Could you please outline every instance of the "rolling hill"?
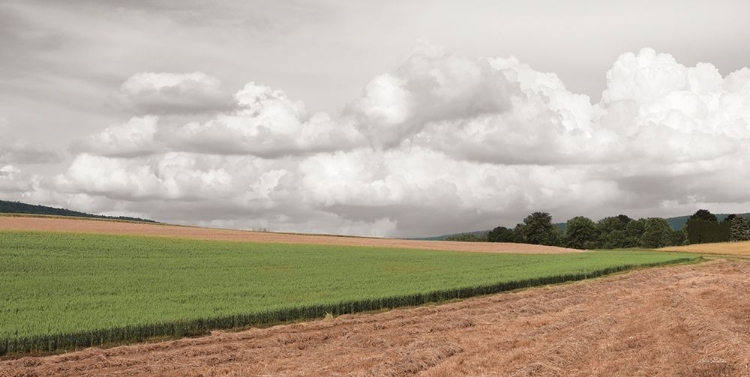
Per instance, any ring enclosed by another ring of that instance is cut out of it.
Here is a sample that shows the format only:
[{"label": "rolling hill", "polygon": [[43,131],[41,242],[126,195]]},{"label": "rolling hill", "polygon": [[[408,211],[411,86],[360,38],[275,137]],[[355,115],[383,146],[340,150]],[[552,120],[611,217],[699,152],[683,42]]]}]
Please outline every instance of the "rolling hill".
[{"label": "rolling hill", "polygon": [[121,220],[143,222],[156,223],[155,221],[151,220],[133,217],[121,216],[116,217],[110,216],[97,215],[60,208],[39,205],[35,205],[18,202],[0,200],[0,214],[21,214],[44,215],[52,216],[75,217]]}]

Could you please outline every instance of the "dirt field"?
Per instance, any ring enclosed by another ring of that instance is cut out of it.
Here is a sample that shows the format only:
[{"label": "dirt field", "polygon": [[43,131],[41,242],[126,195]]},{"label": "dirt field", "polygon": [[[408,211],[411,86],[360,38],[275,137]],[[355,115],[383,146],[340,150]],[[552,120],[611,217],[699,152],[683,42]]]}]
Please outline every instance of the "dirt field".
[{"label": "dirt field", "polygon": [[459,302],[372,314],[349,315],[325,320],[231,333],[218,332],[206,337],[120,347],[103,350],[94,348],[56,356],[0,361],[0,376],[408,376],[705,376],[750,376],[750,263],[742,261],[711,261],[702,264],[648,269],[585,282],[539,288],[466,300]]},{"label": "dirt field", "polygon": [[742,256],[750,256],[750,241],[746,241],[744,242],[731,242],[719,243],[697,244],[692,245],[668,247],[661,249],[667,251],[690,252],[696,253],[715,254],[735,255]]},{"label": "dirt field", "polygon": [[317,244],[351,246],[368,246],[477,252],[520,253],[553,254],[561,253],[582,252],[579,250],[546,246],[509,243],[430,241],[404,240],[380,238],[345,237],[275,233],[203,228],[96,220],[32,217],[0,216],[0,229],[110,234],[141,235],[172,237],[195,239],[273,243]]}]

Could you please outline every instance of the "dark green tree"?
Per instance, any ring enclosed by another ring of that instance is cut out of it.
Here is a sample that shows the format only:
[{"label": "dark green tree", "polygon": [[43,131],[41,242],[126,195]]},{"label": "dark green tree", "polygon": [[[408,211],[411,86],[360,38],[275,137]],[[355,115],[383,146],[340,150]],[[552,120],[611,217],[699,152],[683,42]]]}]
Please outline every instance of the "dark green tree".
[{"label": "dark green tree", "polygon": [[697,212],[692,215],[691,215],[689,219],[700,220],[711,222],[718,222],[717,217],[710,212],[710,211],[703,209],[699,209]]},{"label": "dark green tree", "polygon": [[600,236],[600,248],[609,249],[615,249],[620,248],[633,247],[628,244],[628,239],[625,230],[615,230],[606,235]]},{"label": "dark green tree", "polygon": [[687,239],[689,244],[709,243],[718,242],[727,242],[730,240],[731,232],[731,223],[727,222],[723,222],[719,223],[714,221],[710,221],[694,218],[689,218],[685,228]]},{"label": "dark green tree", "polygon": [[559,234],[552,223],[550,214],[546,212],[535,212],[527,216],[523,221],[522,233],[523,235],[524,243],[544,245],[554,245],[559,243]]},{"label": "dark green tree", "polygon": [[591,220],[582,216],[578,216],[567,221],[566,226],[566,233],[564,239],[564,243],[566,247],[578,249],[585,249],[587,245],[596,247],[595,241],[598,237],[598,232],[596,224]]},{"label": "dark green tree", "polygon": [[745,241],[750,240],[750,227],[745,219],[741,216],[736,216],[731,220],[730,237],[730,241],[736,242],[737,241]]},{"label": "dark green tree", "polygon": [[515,242],[515,235],[513,230],[502,226],[500,226],[495,228],[488,233],[487,240],[489,242]]},{"label": "dark green tree", "polygon": [[648,248],[657,248],[670,245],[671,241],[671,236],[672,230],[667,221],[662,218],[648,218],[645,222],[644,232],[641,238],[641,247]]},{"label": "dark green tree", "polygon": [[609,249],[629,247],[636,246],[636,245],[628,246],[627,237],[625,231],[627,224],[634,220],[625,215],[619,215],[603,218],[596,223],[599,236],[597,242],[599,247]]},{"label": "dark green tree", "polygon": [[625,230],[626,225],[633,220],[624,215],[606,217],[602,219],[597,222],[597,227],[600,232],[605,233],[609,233],[616,230]]},{"label": "dark green tree", "polygon": [[670,244],[666,246],[677,246],[684,245],[686,242],[686,235],[684,231],[682,230],[672,230],[670,236]]},{"label": "dark green tree", "polygon": [[617,216],[618,220],[620,220],[620,222],[626,225],[631,221],[635,219],[633,219],[623,214],[621,214]]},{"label": "dark green tree", "polygon": [[487,238],[486,234],[464,233],[458,234],[449,236],[444,239],[447,241],[452,241],[473,242],[486,242]]},{"label": "dark green tree", "polygon": [[564,235],[560,229],[555,226],[553,226],[553,230],[550,234],[549,243],[548,245],[553,246],[563,246]]},{"label": "dark green tree", "polygon": [[512,242],[519,243],[525,243],[524,229],[524,225],[520,223],[515,226],[513,230],[514,236],[514,241]]},{"label": "dark green tree", "polygon": [[625,229],[625,241],[622,247],[625,248],[639,247],[641,244],[641,238],[645,230],[645,226],[646,220],[642,219],[639,219],[628,222]]}]

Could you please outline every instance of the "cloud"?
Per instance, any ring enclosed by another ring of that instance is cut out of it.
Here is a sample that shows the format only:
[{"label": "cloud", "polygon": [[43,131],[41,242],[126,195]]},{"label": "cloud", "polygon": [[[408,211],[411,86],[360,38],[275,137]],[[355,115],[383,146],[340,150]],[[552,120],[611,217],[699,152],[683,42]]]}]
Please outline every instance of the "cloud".
[{"label": "cloud", "polygon": [[229,161],[214,157],[192,156],[173,152],[149,157],[135,158],[109,157],[86,154],[80,154],[75,158],[65,173],[55,178],[57,186],[67,192],[103,196],[111,199],[138,200],[160,199],[165,200],[184,200],[188,201],[203,198],[220,198],[232,193],[239,194],[238,188],[232,184],[237,179],[227,174],[227,168],[222,166]]},{"label": "cloud", "polygon": [[511,108],[511,97],[514,86],[509,83],[501,73],[494,69],[486,59],[471,59],[446,54],[438,49],[430,49],[412,55],[390,72],[377,76],[366,85],[362,96],[349,105],[349,112],[357,118],[357,126],[376,146],[395,147],[405,140],[421,131],[427,125],[435,121],[447,121],[470,118],[481,115],[503,112]]},{"label": "cloud", "polygon": [[537,71],[513,58],[467,58],[454,56],[435,48],[430,48],[413,54],[390,72],[376,77],[368,83],[361,97],[349,105],[348,110],[357,120],[357,127],[375,147],[395,148],[407,141],[449,154],[458,159],[480,162],[507,164],[545,164],[583,160],[582,156],[598,152],[592,139],[591,122],[592,108],[588,96],[570,93],[556,75]]},{"label": "cloud", "polygon": [[395,221],[384,217],[370,221],[346,219],[308,202],[303,196],[299,186],[299,157],[275,160],[269,160],[251,156],[233,156],[170,152],[137,158],[106,157],[84,154],[77,156],[67,171],[54,177],[54,186],[68,197],[67,202],[76,208],[94,210],[99,212],[112,211],[113,206],[120,212],[174,222],[248,229],[270,229],[284,231],[305,231],[323,233],[339,233],[380,236],[391,233],[395,228]]},{"label": "cloud", "polygon": [[566,207],[567,203],[579,202],[583,196],[598,203],[613,200],[617,193],[616,183],[589,178],[584,170],[573,167],[567,168],[537,165],[500,165],[457,160],[443,153],[416,146],[386,151],[363,149],[354,152],[315,156],[307,159],[300,166],[302,177],[300,188],[307,201],[347,219],[370,222],[385,215],[398,222],[398,235],[424,234],[424,229],[433,229],[438,232],[447,232],[473,229],[464,223],[473,223],[481,229],[494,221],[516,221],[535,209],[543,208],[549,210]]},{"label": "cloud", "polygon": [[102,156],[123,157],[132,157],[148,155],[155,153],[164,147],[155,140],[159,116],[153,116],[137,117],[132,118],[127,122],[120,125],[113,125],[96,134],[91,135],[85,139],[76,141],[72,144],[70,149],[74,152],[94,154]]},{"label": "cloud", "polygon": [[284,92],[250,82],[234,95],[234,107],[214,114],[203,120],[199,117],[181,116],[163,116],[149,115],[132,118],[124,124],[113,125],[85,139],[76,141],[71,146],[70,151],[110,157],[140,157],[168,151],[223,155],[249,155],[267,158],[277,158],[289,155],[308,155],[323,152],[349,149],[364,144],[364,138],[355,128],[352,120],[344,118],[334,120],[325,112],[308,114],[302,102],[291,100]]},{"label": "cloud", "polygon": [[[48,182],[58,196],[46,196],[103,212],[136,213],[157,219],[213,226],[370,235],[417,236],[512,225],[534,210],[550,211],[558,222],[580,214],[595,218],[620,213],[639,216],[683,214],[703,205],[747,211],[750,201],[750,72],[746,67],[723,78],[709,62],[686,68],[671,56],[647,49],[619,56],[607,74],[607,87],[600,102],[592,104],[587,96],[570,92],[556,74],[540,72],[514,58],[471,58],[452,55],[429,46],[412,54],[387,72],[374,77],[340,114],[308,113],[303,103],[290,98],[282,91],[251,82],[233,95],[234,107],[206,115],[144,115],[107,128],[74,146],[77,154],[67,169]],[[26,183],[12,167],[6,171],[6,187]],[[184,79],[166,75],[174,81],[144,80],[169,88],[179,87]],[[174,90],[174,102],[193,93]]]},{"label": "cloud", "polygon": [[5,164],[46,164],[59,162],[62,158],[61,154],[45,145],[33,143],[22,136],[18,136],[19,131],[18,127],[13,127],[7,118],[0,117],[0,165]]},{"label": "cloud", "polygon": [[62,158],[59,153],[43,145],[36,145],[24,139],[18,139],[11,143],[4,145],[0,145],[0,163],[23,164],[44,164],[60,162]]},{"label": "cloud", "polygon": [[118,96],[126,107],[139,114],[185,114],[211,112],[225,110],[232,107],[231,97],[222,90],[220,80],[201,72],[197,71],[190,73],[164,73],[146,72],[135,74],[122,83]]},{"label": "cloud", "polygon": [[701,63],[694,67],[686,67],[676,62],[672,56],[667,54],[657,54],[653,49],[644,49],[637,55],[628,53],[619,57],[611,70],[607,73],[608,85],[598,106],[601,111],[597,120],[601,134],[614,133],[608,137],[620,142],[614,150],[617,154],[635,159],[644,159],[661,162],[680,161],[699,161],[710,160],[738,152],[743,139],[750,137],[747,125],[747,118],[727,108],[722,103],[737,101],[736,95],[723,89],[723,78],[711,64]]},{"label": "cloud", "polygon": [[347,149],[362,143],[361,137],[349,120],[335,121],[327,114],[322,112],[308,115],[302,102],[290,100],[284,92],[250,82],[234,96],[238,106],[236,110],[218,115],[206,122],[191,122],[173,130],[169,139],[174,148],[202,153],[227,154],[245,154],[269,158],[275,158],[287,155],[308,154],[320,152]]},{"label": "cloud", "polygon": [[39,177],[24,172],[16,166],[10,165],[0,166],[0,194],[5,198],[12,198],[16,196],[16,194],[21,194],[36,190],[38,187]]}]

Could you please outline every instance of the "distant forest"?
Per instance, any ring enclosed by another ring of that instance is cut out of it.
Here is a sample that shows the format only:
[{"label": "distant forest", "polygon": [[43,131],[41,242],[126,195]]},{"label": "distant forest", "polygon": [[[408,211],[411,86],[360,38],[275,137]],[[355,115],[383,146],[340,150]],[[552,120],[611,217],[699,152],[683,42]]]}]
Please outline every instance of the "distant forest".
[{"label": "distant forest", "polygon": [[490,231],[466,233],[448,236],[444,239],[455,241],[502,242],[537,244],[584,249],[649,248],[655,248],[702,243],[738,241],[750,241],[750,227],[749,214],[715,215],[704,209],[700,209],[694,215],[670,219],[657,218],[635,219],[622,215],[607,217],[596,222],[582,216],[575,217],[562,224],[553,224],[549,212],[534,212],[513,228],[497,227]]},{"label": "distant forest", "polygon": [[156,223],[155,221],[151,220],[133,217],[121,216],[116,217],[97,215],[60,208],[29,204],[18,202],[0,200],[0,213],[15,214],[25,214],[44,215],[70,217],[94,218],[101,219],[107,219]]}]

